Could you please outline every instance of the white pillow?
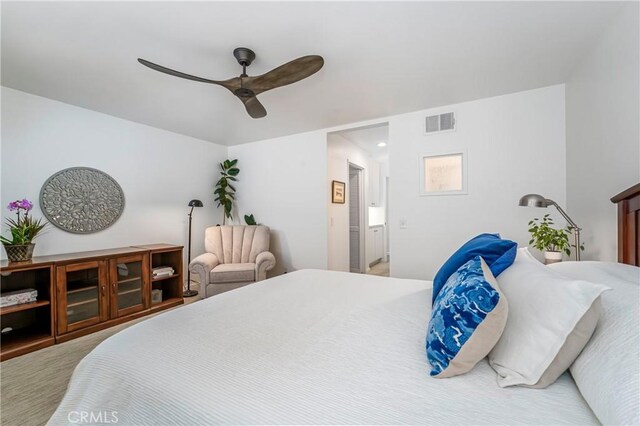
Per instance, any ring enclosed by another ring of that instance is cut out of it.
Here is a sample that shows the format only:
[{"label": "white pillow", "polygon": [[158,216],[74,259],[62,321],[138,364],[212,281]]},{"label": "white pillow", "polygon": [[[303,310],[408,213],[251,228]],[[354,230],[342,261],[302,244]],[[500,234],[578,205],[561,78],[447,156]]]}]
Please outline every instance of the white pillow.
[{"label": "white pillow", "polygon": [[640,425],[640,337],[639,333],[640,315],[640,268],[617,263],[588,262],[561,262],[550,267],[561,274],[574,279],[587,279],[609,285],[613,290],[602,295],[602,312],[599,324],[590,341],[572,365],[570,370],[578,388],[594,413],[603,424]]},{"label": "white pillow", "polygon": [[500,339],[489,355],[490,364],[498,374],[498,384],[502,387],[517,385],[541,388],[550,385],[567,369],[587,343],[597,325],[599,296],[607,287],[589,282],[567,279],[539,262],[524,248],[518,250],[515,262],[498,277],[498,282],[509,303],[510,307],[506,326]]}]

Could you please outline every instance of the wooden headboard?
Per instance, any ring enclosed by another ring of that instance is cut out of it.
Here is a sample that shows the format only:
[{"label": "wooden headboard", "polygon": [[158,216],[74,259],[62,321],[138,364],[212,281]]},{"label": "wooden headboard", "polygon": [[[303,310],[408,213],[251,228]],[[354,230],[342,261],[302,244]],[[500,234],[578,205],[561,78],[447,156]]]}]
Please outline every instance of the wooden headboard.
[{"label": "wooden headboard", "polygon": [[612,202],[618,205],[618,261],[622,263],[638,266],[640,266],[640,183],[639,183],[611,198]]}]

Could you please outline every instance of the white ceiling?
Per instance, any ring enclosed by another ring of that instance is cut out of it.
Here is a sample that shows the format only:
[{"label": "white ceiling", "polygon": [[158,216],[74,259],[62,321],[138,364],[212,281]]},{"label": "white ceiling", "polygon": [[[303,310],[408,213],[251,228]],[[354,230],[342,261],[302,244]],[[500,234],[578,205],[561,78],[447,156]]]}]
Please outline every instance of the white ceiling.
[{"label": "white ceiling", "polygon": [[[564,82],[573,68],[620,9],[621,3],[599,2],[295,2],[2,2],[1,25],[2,85],[164,129],[228,145],[307,131]],[[295,84],[259,95],[269,114],[266,118],[255,120],[247,116],[242,104],[225,89],[160,74],[136,63],[139,57],[188,73],[219,80],[237,76],[241,71],[231,52],[237,46],[251,47],[258,55],[248,74],[260,74],[294,58],[312,53],[324,56],[326,65],[318,74]]]},{"label": "white ceiling", "polygon": [[387,123],[382,124],[346,130],[336,132],[356,145],[370,156],[378,161],[384,161],[388,156],[388,146],[381,147],[377,145],[382,142],[388,143],[389,127]]}]

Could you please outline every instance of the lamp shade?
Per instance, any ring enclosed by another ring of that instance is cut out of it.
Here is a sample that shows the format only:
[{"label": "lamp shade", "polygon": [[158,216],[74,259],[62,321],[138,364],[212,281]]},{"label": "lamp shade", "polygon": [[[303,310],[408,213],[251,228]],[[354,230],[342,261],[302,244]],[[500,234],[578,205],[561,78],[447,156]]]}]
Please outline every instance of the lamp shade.
[{"label": "lamp shade", "polygon": [[203,205],[202,201],[197,199],[192,199],[188,204],[189,207],[203,207]]},{"label": "lamp shade", "polygon": [[548,200],[544,197],[538,194],[527,194],[520,198],[519,202],[519,206],[538,207],[542,207],[546,208],[549,204]]}]

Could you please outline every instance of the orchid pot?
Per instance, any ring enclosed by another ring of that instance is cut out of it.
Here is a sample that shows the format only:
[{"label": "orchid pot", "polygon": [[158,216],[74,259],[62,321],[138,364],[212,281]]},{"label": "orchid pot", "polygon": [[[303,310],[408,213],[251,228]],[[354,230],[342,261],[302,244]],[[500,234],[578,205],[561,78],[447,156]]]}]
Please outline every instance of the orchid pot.
[{"label": "orchid pot", "polygon": [[7,257],[10,262],[21,262],[28,261],[32,259],[35,247],[35,243],[30,244],[18,245],[4,245],[5,250],[7,254]]}]

